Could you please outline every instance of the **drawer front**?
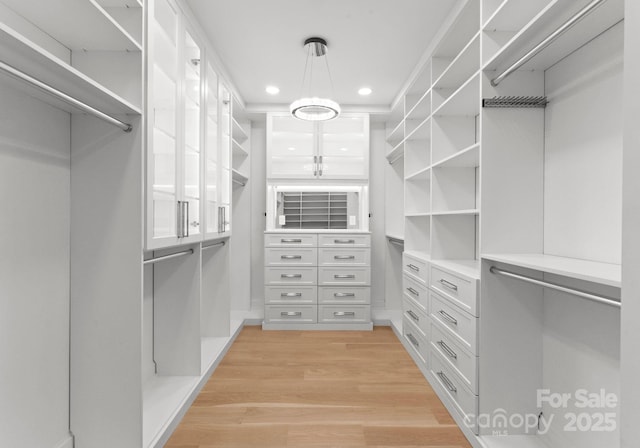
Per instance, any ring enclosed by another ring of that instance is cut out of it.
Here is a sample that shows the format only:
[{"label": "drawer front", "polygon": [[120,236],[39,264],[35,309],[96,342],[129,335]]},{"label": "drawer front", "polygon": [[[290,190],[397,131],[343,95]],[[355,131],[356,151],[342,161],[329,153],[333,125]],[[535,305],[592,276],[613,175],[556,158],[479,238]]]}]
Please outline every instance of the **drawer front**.
[{"label": "drawer front", "polygon": [[477,280],[457,274],[453,274],[437,267],[431,265],[431,288],[437,291],[457,305],[461,308],[475,316],[478,316],[477,301]]},{"label": "drawer front", "polygon": [[426,309],[424,308],[417,302],[411,298],[405,295],[403,299],[403,315],[409,319],[412,323],[422,331],[424,337],[429,340],[431,325]]},{"label": "drawer front", "polygon": [[337,268],[319,267],[318,280],[319,285],[338,286],[368,286],[370,283],[370,268]]},{"label": "drawer front", "polygon": [[268,304],[317,304],[317,287],[313,286],[301,286],[279,287],[267,286],[265,289],[265,303]]},{"label": "drawer front", "polygon": [[370,266],[370,248],[320,248],[318,255],[318,266]]},{"label": "drawer front", "polygon": [[[462,416],[470,415],[470,422],[475,422],[477,418],[471,418],[477,416],[478,406],[478,396],[473,393],[462,383],[458,377],[449,367],[437,351],[431,350],[430,354],[431,372],[435,379],[449,396],[455,404],[458,410]],[[478,426],[470,428],[477,434]]]},{"label": "drawer front", "polygon": [[370,235],[352,234],[320,234],[318,237],[318,246],[321,247],[370,247]]},{"label": "drawer front", "polygon": [[318,304],[357,304],[370,305],[370,287],[318,287]]},{"label": "drawer front", "polygon": [[450,367],[460,378],[463,382],[474,394],[478,394],[478,386],[477,382],[478,372],[478,358],[465,349],[444,331],[440,329],[438,324],[432,322],[430,336],[431,350],[437,351]]},{"label": "drawer front", "polygon": [[433,321],[439,323],[443,329],[461,345],[475,355],[477,352],[477,318],[461,310],[452,304],[446,299],[431,291],[430,298],[430,316]]},{"label": "drawer front", "polygon": [[270,323],[317,323],[317,305],[265,305],[265,322]]},{"label": "drawer front", "polygon": [[265,247],[317,247],[317,234],[265,234]]},{"label": "drawer front", "polygon": [[316,285],[317,281],[317,268],[305,267],[267,267],[265,270],[265,283],[267,286],[272,285]]},{"label": "drawer front", "polygon": [[273,247],[265,249],[265,265],[270,266],[316,266],[317,262],[317,248],[311,248],[294,247],[290,248],[276,248]]},{"label": "drawer front", "polygon": [[410,297],[419,303],[426,311],[428,314],[428,298],[429,294],[428,290],[426,286],[420,283],[413,278],[403,273],[403,290],[404,294]]},{"label": "drawer front", "polygon": [[428,344],[419,329],[412,323],[410,319],[404,316],[403,321],[403,333],[405,340],[409,343],[408,345],[412,348],[414,352],[422,362],[424,366],[428,366],[429,352]]},{"label": "drawer front", "polygon": [[407,254],[403,252],[403,272],[412,276],[416,278],[420,282],[426,286],[429,285],[429,264],[425,261]]},{"label": "drawer front", "polygon": [[368,305],[318,305],[318,323],[367,323],[371,321],[370,308]]}]

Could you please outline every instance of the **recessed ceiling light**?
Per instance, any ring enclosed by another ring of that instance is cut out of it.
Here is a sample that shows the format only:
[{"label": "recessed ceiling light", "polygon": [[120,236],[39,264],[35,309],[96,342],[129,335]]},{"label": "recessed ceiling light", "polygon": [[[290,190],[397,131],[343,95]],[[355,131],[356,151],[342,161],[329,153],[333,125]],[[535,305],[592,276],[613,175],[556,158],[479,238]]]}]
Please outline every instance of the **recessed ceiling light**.
[{"label": "recessed ceiling light", "polygon": [[346,151],[344,152],[348,151],[348,148],[347,147],[343,147],[339,149],[342,151]]},{"label": "recessed ceiling light", "polygon": [[372,89],[368,87],[363,87],[359,89],[358,92],[361,96],[366,96],[371,94],[372,93]]},{"label": "recessed ceiling light", "polygon": [[297,149],[294,147],[288,147],[288,150],[290,151],[294,151]]},{"label": "recessed ceiling light", "polygon": [[280,89],[278,87],[274,86],[267,86],[265,90],[268,93],[272,95],[277,95],[280,91]]}]

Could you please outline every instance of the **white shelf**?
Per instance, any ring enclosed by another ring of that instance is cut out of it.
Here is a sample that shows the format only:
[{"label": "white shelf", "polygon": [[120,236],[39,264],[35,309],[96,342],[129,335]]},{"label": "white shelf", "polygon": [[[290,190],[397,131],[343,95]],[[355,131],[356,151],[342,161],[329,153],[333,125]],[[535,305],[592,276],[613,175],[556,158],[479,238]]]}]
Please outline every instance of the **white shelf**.
[{"label": "white shelf", "polygon": [[414,181],[418,180],[419,181],[427,180],[430,178],[431,172],[431,167],[421,168],[420,170],[410,174],[404,178],[407,181]]},{"label": "white shelf", "polygon": [[409,218],[422,217],[427,217],[431,216],[431,213],[429,212],[407,212],[405,215],[405,217]]},{"label": "white shelf", "polygon": [[404,237],[403,235],[399,235],[388,233],[385,234],[386,238],[391,239],[397,240],[404,241]]},{"label": "white shelf", "polygon": [[444,216],[465,215],[478,215],[480,210],[476,209],[465,209],[467,210],[463,210],[441,211],[434,211],[430,214],[433,216]]},{"label": "white shelf", "polygon": [[482,258],[494,261],[563,276],[610,286],[621,288],[621,266],[617,264],[612,264],[557,256],[542,254],[483,254]]},{"label": "white shelf", "polygon": [[245,175],[241,173],[237,170],[236,169],[232,169],[232,179],[236,185],[237,184],[244,186],[247,182],[249,178]]},{"label": "white shelf", "polygon": [[474,37],[464,48],[449,65],[435,82],[432,89],[457,89],[479,69],[480,59],[480,33],[479,32]]},{"label": "white shelf", "polygon": [[411,106],[406,115],[406,120],[415,120],[422,121],[426,119],[430,114],[431,102],[430,90],[428,90],[417,99],[414,105]]},{"label": "white shelf", "polygon": [[240,124],[238,123],[236,119],[232,117],[232,137],[236,142],[241,143],[245,142],[248,138],[247,134]]},{"label": "white shelf", "polygon": [[234,139],[232,139],[232,145],[233,157],[246,157],[249,155],[245,148],[239,143]]},{"label": "white shelf", "polygon": [[433,164],[431,168],[453,168],[476,167],[480,166],[480,144],[477,143]]},{"label": "white shelf", "polygon": [[[423,121],[415,120],[407,121],[407,135],[403,141],[416,140],[428,140],[431,134],[430,123],[430,118],[426,117]],[[413,126],[412,130],[408,130],[409,126]]]},{"label": "white shelf", "polygon": [[432,259],[431,263],[442,268],[459,273],[471,278],[480,279],[480,260],[448,259]]},{"label": "white shelf", "polygon": [[398,143],[386,156],[387,160],[391,163],[393,163],[400,158],[404,156],[404,146],[402,143]]},{"label": "white shelf", "polygon": [[404,137],[404,118],[389,132],[386,138],[387,143],[391,145],[394,149],[399,143],[403,141]]},{"label": "white shelf", "polygon": [[499,6],[495,10],[484,22],[482,29],[486,31],[511,31],[516,32],[521,29],[534,17],[549,4],[553,3],[557,0],[503,0]]},{"label": "white shelf", "polygon": [[433,116],[475,116],[479,114],[480,108],[480,74],[478,72],[470,78],[457,90],[442,103],[439,108],[434,111]]},{"label": "white shelf", "polygon": [[412,257],[417,258],[422,261],[429,262],[431,261],[431,256],[427,252],[414,250],[405,250],[404,253]]}]

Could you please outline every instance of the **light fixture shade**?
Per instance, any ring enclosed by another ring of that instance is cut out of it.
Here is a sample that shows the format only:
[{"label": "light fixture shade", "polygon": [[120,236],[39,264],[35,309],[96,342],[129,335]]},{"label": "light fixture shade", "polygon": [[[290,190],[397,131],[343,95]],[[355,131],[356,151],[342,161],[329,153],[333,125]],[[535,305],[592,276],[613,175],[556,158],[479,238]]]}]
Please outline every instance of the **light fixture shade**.
[{"label": "light fixture shade", "polygon": [[337,117],[341,111],[339,104],[333,100],[329,99],[314,97],[309,97],[296,100],[290,106],[290,111],[293,116],[300,119],[308,121],[323,121],[330,120]]}]

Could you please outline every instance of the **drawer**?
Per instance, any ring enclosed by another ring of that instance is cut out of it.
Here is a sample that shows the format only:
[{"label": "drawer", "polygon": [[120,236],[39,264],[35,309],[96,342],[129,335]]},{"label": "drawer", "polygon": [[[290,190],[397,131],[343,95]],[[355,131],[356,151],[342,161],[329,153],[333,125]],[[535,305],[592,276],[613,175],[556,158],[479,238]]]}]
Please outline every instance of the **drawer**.
[{"label": "drawer", "polygon": [[413,350],[414,354],[421,360],[424,366],[428,366],[429,352],[428,344],[420,331],[405,315],[403,318],[403,335],[408,344]]},{"label": "drawer", "polygon": [[413,256],[403,252],[403,272],[412,276],[413,276],[420,282],[426,286],[429,285],[429,263],[419,258]]},{"label": "drawer", "polygon": [[430,370],[434,378],[445,392],[451,399],[460,414],[464,417],[468,415],[470,422],[476,422],[470,428],[477,434],[478,429],[476,416],[478,411],[478,396],[471,392],[451,369],[441,357],[439,353],[432,349],[430,353]]},{"label": "drawer", "polygon": [[425,338],[429,341],[430,329],[430,320],[426,311],[418,302],[405,295],[403,298],[403,315],[409,319],[415,326],[419,328]]},{"label": "drawer", "polygon": [[299,286],[279,287],[267,286],[265,289],[265,304],[317,304],[317,286]]},{"label": "drawer", "polygon": [[265,267],[265,285],[316,285],[317,281],[317,268],[313,267]]},{"label": "drawer", "polygon": [[357,304],[370,305],[370,287],[318,287],[318,304]]},{"label": "drawer", "polygon": [[478,327],[477,322],[477,318],[461,310],[446,299],[432,291],[430,294],[430,316],[433,321],[440,324],[442,328],[462,346],[474,354],[477,354],[477,333]]},{"label": "drawer", "polygon": [[427,287],[413,278],[403,273],[403,290],[404,294],[410,297],[418,302],[425,310],[428,314],[428,295],[429,295]]},{"label": "drawer", "polygon": [[370,248],[320,248],[318,254],[318,266],[370,266]]},{"label": "drawer", "polygon": [[317,323],[317,305],[265,305],[265,322],[270,323]]},{"label": "drawer", "polygon": [[459,343],[440,328],[438,324],[432,322],[430,336],[431,350],[439,352],[441,356],[455,373],[459,376],[462,381],[474,394],[478,394],[478,386],[477,382],[478,372],[478,358],[463,347]]},{"label": "drawer", "polygon": [[475,316],[478,316],[477,301],[477,295],[478,283],[476,279],[457,274],[452,273],[435,266],[431,266],[430,284],[432,289],[437,291],[461,308]]},{"label": "drawer", "polygon": [[320,234],[318,237],[318,247],[370,247],[370,235],[354,234]]},{"label": "drawer", "polygon": [[271,247],[265,249],[265,265],[270,266],[308,266],[315,267],[317,264],[317,248],[311,248],[296,247],[286,248],[277,248]]},{"label": "drawer", "polygon": [[265,247],[317,247],[317,234],[287,234],[265,234]]},{"label": "drawer", "polygon": [[321,267],[318,270],[318,285],[339,286],[346,286],[350,285],[355,286],[368,286],[370,283],[370,267],[339,268]]},{"label": "drawer", "polygon": [[318,305],[318,323],[368,323],[371,321],[370,306],[366,305]]}]

